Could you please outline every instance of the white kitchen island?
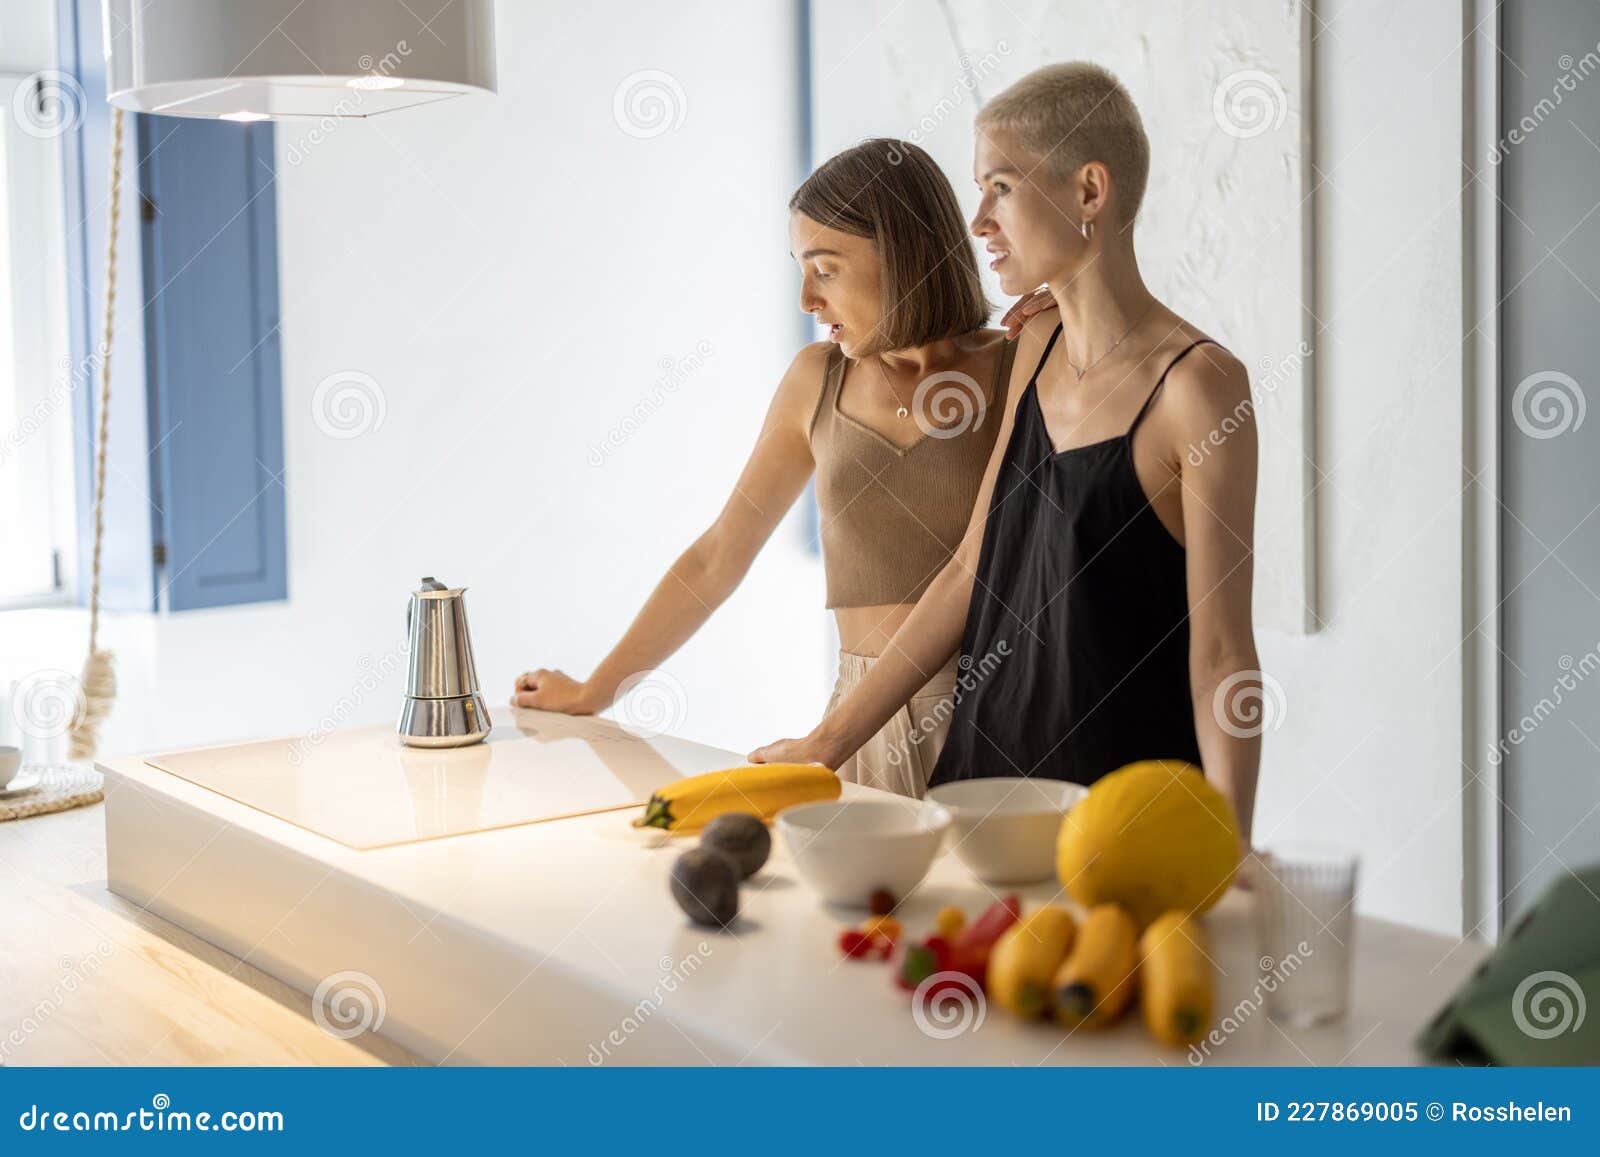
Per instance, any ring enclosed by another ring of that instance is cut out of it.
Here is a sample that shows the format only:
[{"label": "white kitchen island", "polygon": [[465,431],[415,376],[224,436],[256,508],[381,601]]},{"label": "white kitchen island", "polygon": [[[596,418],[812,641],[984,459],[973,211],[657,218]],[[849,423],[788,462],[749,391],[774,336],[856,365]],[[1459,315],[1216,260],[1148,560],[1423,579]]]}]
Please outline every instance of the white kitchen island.
[{"label": "white kitchen island", "polygon": [[[1103,1035],[1018,1023],[998,1008],[951,1025],[918,1020],[884,964],[841,960],[836,933],[862,914],[826,908],[798,881],[780,843],[765,869],[745,885],[740,921],[727,933],[692,926],[670,898],[666,879],[673,860],[692,841],[632,830],[632,808],[358,850],[149,764],[139,756],[105,761],[107,874],[111,890],[310,995],[332,1033],[375,1030],[430,1062],[457,1064],[954,1064],[1009,1065],[1190,1064],[1191,1054],[1155,1045],[1135,1015]],[[1220,968],[1218,1016],[1231,1030],[1204,1058],[1206,1064],[1400,1064],[1418,1061],[1409,1042],[1482,956],[1482,949],[1376,920],[1357,921],[1354,1009],[1341,1024],[1312,1030],[1285,1031],[1261,1010],[1249,896],[1236,890],[1206,917]],[[960,904],[973,915],[993,898],[948,851],[898,912],[910,933],[922,933],[943,904]],[[687,775],[740,762],[735,754],[665,737],[649,742],[649,757]],[[530,735],[555,717],[503,708]],[[592,738],[632,742],[609,723],[590,720]],[[1028,901],[1054,898],[1053,884],[1022,890]]]}]

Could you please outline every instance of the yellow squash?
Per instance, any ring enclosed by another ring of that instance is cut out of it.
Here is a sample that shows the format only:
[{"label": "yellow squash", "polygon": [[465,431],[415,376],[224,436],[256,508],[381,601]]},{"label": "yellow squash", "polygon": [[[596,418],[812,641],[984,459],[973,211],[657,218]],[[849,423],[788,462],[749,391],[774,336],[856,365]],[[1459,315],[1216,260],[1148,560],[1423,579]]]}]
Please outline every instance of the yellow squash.
[{"label": "yellow squash", "polygon": [[1076,930],[1075,922],[1068,909],[1055,905],[1045,905],[1026,915],[999,937],[990,953],[986,978],[986,987],[989,997],[1015,1015],[1028,1019],[1040,1017],[1048,1010],[1050,980],[1072,946]]},{"label": "yellow squash", "polygon": [[1193,1044],[1205,1035],[1213,1016],[1214,982],[1204,929],[1200,922],[1180,912],[1169,912],[1157,918],[1145,931],[1140,942],[1140,999],[1145,1023],[1156,1038],[1166,1044],[1179,1047]]},{"label": "yellow squash", "polygon": [[1054,976],[1052,996],[1056,1020],[1067,1027],[1102,1028],[1114,1022],[1126,1008],[1134,992],[1138,965],[1138,930],[1131,915],[1115,904],[1102,904],[1090,910],[1079,929],[1075,945]]},{"label": "yellow squash", "polygon": [[1061,883],[1078,903],[1088,908],[1108,902],[1123,905],[1143,927],[1169,909],[1201,913],[1220,900],[1233,879],[1239,856],[1239,836],[1233,809],[1196,766],[1176,761],[1143,761],[1120,768],[1098,780],[1064,818],[1057,842],[1057,866]]},{"label": "yellow squash", "polygon": [[837,799],[841,792],[840,781],[833,771],[816,764],[764,764],[718,770],[673,781],[654,792],[645,807],[644,814],[633,821],[634,827],[653,827],[677,832],[697,830],[721,815],[732,812],[750,813],[769,821],[783,808],[802,803]]}]

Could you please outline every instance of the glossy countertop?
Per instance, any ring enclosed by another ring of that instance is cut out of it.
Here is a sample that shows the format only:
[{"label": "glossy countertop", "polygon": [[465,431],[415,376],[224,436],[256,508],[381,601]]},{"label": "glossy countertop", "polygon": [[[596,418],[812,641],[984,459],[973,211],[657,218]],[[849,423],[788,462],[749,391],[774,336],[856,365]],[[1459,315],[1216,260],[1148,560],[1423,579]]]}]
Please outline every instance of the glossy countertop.
[{"label": "glossy countertop", "polygon": [[[780,839],[767,866],[743,887],[740,919],[720,933],[691,925],[669,895],[670,867],[691,841],[633,829],[627,809],[358,851],[130,757],[107,761],[107,843],[112,889],[309,993],[352,970],[374,981],[388,997],[383,1033],[435,1063],[1165,1064],[1198,1063],[1192,1055],[1155,1044],[1136,1016],[1099,1035],[1020,1023],[996,1008],[979,1009],[951,1026],[916,1018],[886,965],[841,960],[837,933],[862,915],[822,904],[800,879]],[[1198,1064],[1404,1064],[1418,1061],[1411,1044],[1418,1030],[1482,957],[1482,947],[1364,917],[1356,921],[1354,994],[1350,1016],[1331,1026],[1295,1030],[1270,1021],[1262,1007],[1251,896],[1234,889],[1205,917],[1217,965],[1220,1039]],[[942,904],[981,910],[995,895],[946,850],[897,913],[911,932],[926,932]],[[651,749],[681,775],[738,762],[731,752],[656,738]],[[591,735],[585,744],[551,743],[546,749],[582,764],[608,743]],[[514,726],[541,731],[558,717],[518,710]],[[1020,890],[1029,903],[1060,899],[1053,881]],[[618,735],[616,724],[594,719],[588,725]],[[878,793],[846,784],[846,797]],[[332,793],[358,811],[359,796]]]},{"label": "glossy countertop", "polygon": [[388,724],[149,756],[149,764],[224,796],[357,850],[469,833],[642,804],[654,788],[680,775],[669,753],[685,741],[662,737],[658,741],[592,718],[505,710],[499,712],[516,720],[493,728],[486,741],[457,748],[406,747]]}]

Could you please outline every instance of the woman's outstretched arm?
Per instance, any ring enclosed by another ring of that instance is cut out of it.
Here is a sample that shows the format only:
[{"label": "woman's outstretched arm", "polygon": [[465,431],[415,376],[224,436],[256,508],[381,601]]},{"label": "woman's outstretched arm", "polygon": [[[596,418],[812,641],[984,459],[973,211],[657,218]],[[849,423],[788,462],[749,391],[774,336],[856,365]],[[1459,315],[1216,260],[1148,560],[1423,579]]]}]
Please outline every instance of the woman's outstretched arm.
[{"label": "woman's outstretched arm", "polygon": [[749,754],[752,762],[816,762],[835,769],[874,735],[957,650],[965,623],[991,498],[1013,425],[1016,402],[1055,322],[1053,313],[1029,322],[1021,337],[1006,397],[1005,411],[964,538],[948,563],[940,571],[863,680],[805,738],[779,740]]},{"label": "woman's outstretched arm", "polygon": [[758,439],[729,498],[714,522],[671,565],[621,638],[586,680],[576,680],[558,670],[538,669],[519,676],[512,699],[514,705],[587,715],[605,709],[615,700],[620,685],[632,675],[657,667],[691,638],[740,583],[766,541],[805,486],[814,468],[809,443],[809,425],[822,383],[828,345],[816,342],[799,353],[786,373],[769,408]]}]

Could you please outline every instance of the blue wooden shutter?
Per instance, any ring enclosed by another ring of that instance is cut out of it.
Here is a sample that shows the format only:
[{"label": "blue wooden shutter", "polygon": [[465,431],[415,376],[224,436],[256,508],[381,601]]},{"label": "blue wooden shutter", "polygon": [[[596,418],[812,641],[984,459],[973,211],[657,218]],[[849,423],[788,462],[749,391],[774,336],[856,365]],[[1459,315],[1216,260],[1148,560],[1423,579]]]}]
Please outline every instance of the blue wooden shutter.
[{"label": "blue wooden shutter", "polygon": [[286,598],[287,594],[283,429],[278,324],[273,136],[271,125],[143,116],[137,118],[143,219],[143,258],[152,496],[159,513],[160,584],[173,611]]}]

